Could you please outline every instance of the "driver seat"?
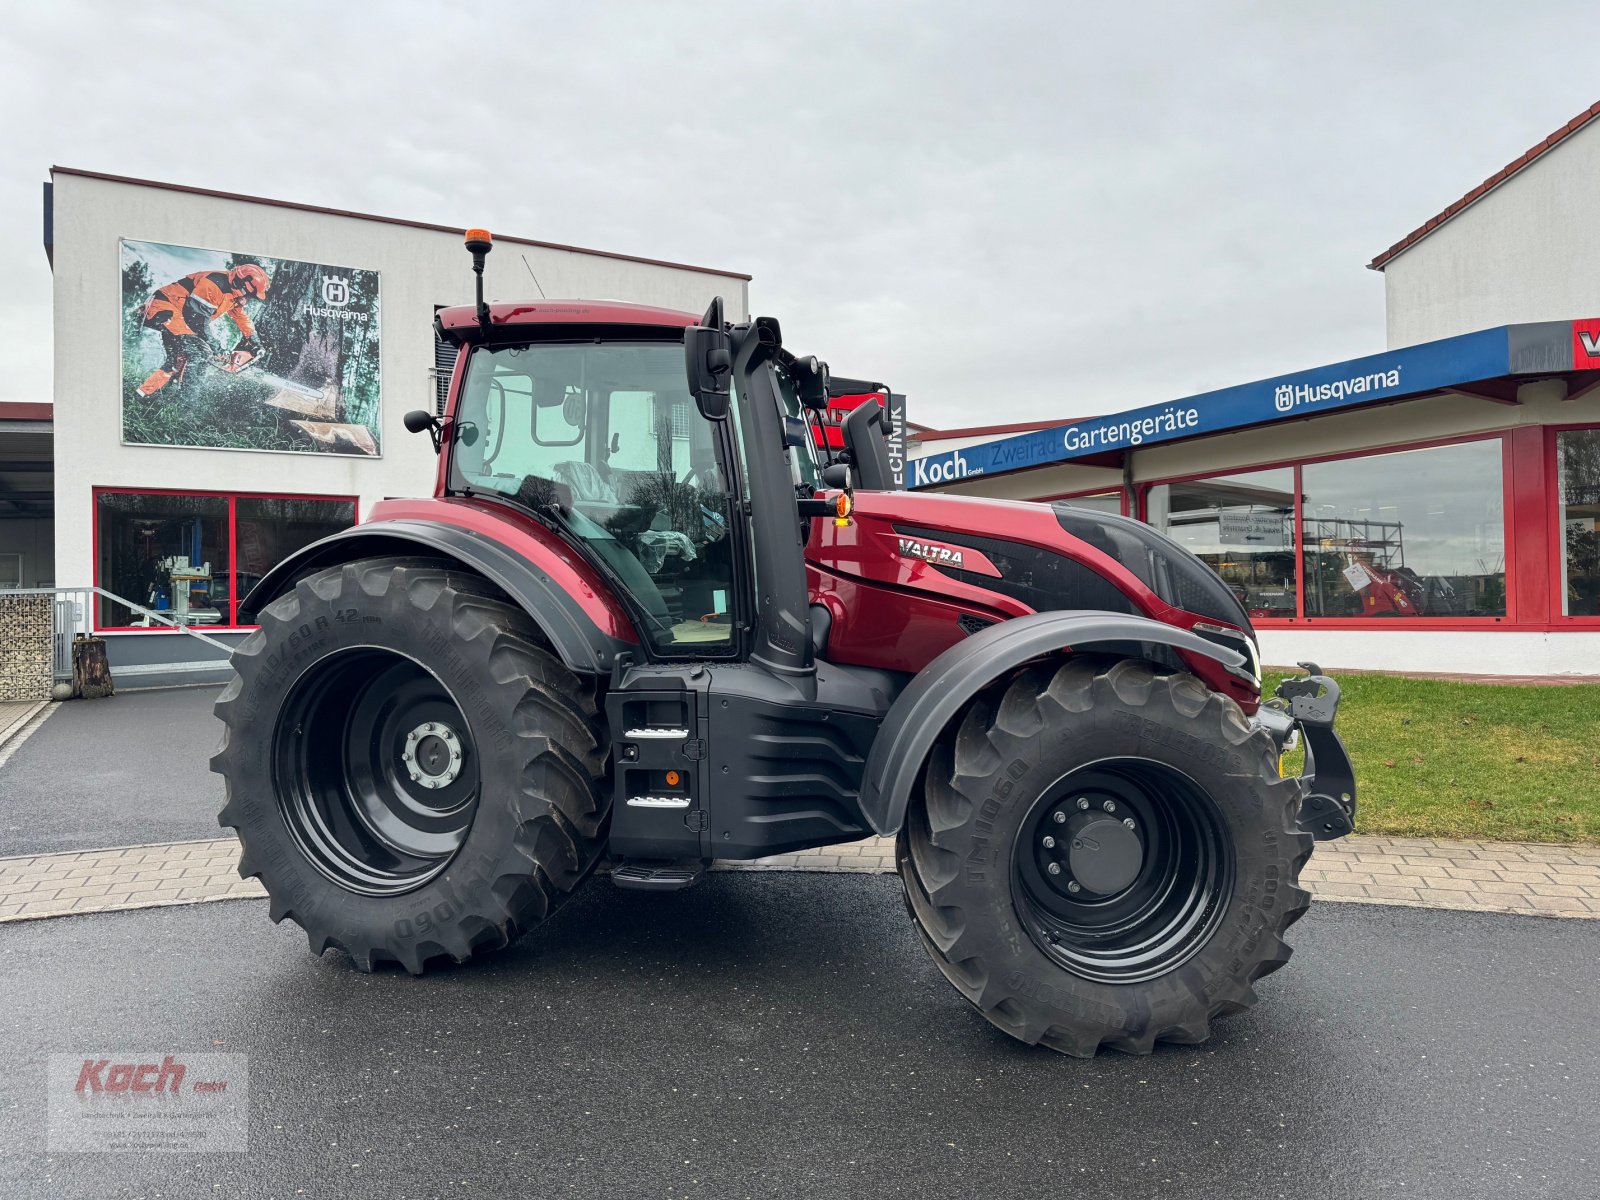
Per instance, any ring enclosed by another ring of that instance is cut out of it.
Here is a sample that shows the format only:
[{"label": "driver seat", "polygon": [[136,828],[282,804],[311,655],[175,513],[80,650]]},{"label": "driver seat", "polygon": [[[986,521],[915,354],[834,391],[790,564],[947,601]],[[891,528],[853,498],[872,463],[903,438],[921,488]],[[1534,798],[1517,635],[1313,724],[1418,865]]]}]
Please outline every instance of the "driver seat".
[{"label": "driver seat", "polygon": [[556,463],[553,468],[560,477],[561,482],[570,488],[574,502],[605,503],[615,505],[620,502],[615,490],[593,465],[583,461],[573,460]]}]

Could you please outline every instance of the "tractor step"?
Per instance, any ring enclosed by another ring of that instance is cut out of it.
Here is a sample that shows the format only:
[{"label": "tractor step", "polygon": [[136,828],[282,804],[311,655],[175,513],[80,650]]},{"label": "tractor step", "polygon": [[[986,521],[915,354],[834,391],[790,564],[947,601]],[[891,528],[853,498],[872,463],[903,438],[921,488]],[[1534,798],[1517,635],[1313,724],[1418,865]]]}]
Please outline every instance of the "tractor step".
[{"label": "tractor step", "polygon": [[698,882],[704,871],[704,865],[698,861],[684,862],[625,860],[613,868],[612,882],[620,888],[661,892],[683,890]]}]

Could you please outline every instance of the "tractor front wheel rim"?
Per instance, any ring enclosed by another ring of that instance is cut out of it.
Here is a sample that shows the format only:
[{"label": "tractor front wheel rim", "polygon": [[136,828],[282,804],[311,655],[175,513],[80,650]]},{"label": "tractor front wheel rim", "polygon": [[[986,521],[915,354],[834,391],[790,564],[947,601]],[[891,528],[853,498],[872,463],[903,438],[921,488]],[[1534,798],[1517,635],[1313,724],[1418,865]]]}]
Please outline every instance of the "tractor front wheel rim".
[{"label": "tractor front wheel rim", "polygon": [[1058,965],[1082,977],[1106,983],[1132,983],[1154,978],[1175,969],[1205,945],[1225,914],[1236,874],[1236,857],[1225,819],[1213,798],[1189,776],[1165,764],[1137,757],[1103,760],[1063,775],[1037,800],[1022,823],[1012,855],[1012,895],[1017,914],[1035,944]]}]

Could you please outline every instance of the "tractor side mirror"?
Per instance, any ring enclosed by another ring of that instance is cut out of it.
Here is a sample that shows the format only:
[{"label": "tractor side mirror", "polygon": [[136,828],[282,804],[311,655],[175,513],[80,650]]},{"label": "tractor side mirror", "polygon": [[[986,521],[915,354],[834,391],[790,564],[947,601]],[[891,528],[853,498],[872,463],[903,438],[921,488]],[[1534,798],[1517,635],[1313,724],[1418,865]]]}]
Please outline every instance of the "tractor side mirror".
[{"label": "tractor side mirror", "polygon": [[885,491],[894,489],[892,469],[887,446],[887,416],[882,406],[875,398],[851,410],[842,421],[842,437],[855,479],[856,487],[868,491]]},{"label": "tractor side mirror", "polygon": [[732,340],[724,322],[722,301],[719,297],[713,300],[699,326],[687,327],[685,331],[685,350],[688,386],[702,417],[713,422],[727,419],[731,404]]},{"label": "tractor side mirror", "polygon": [[409,410],[403,417],[404,428],[411,433],[428,432],[436,453],[440,450],[442,421],[428,410]]}]

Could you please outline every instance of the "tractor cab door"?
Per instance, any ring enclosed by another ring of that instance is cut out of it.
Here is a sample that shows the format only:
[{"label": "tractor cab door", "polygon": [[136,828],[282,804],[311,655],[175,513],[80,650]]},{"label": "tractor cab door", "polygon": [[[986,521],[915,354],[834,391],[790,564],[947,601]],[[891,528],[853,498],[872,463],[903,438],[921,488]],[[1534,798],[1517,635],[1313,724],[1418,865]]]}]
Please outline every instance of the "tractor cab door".
[{"label": "tractor cab door", "polygon": [[558,523],[613,578],[654,658],[737,656],[742,565],[735,551],[739,493],[737,459],[724,424],[701,417],[687,390],[681,340],[628,342],[532,343],[475,349],[457,404],[451,478],[455,490],[503,497]]}]

